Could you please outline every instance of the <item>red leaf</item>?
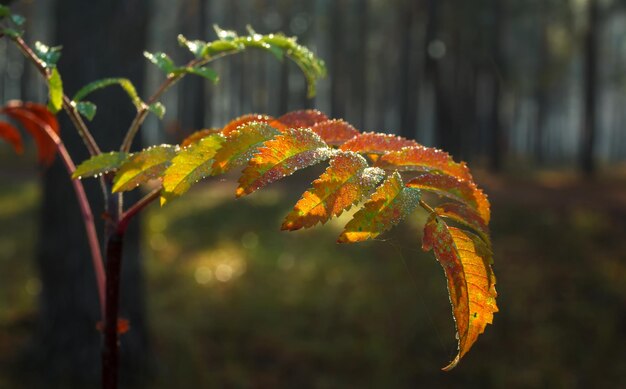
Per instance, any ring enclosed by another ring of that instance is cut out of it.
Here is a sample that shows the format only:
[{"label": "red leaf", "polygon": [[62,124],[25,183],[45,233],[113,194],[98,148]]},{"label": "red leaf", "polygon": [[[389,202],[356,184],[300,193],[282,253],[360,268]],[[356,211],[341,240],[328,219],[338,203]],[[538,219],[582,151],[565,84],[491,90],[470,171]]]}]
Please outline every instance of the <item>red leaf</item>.
[{"label": "red leaf", "polygon": [[359,134],[359,131],[355,129],[352,125],[340,119],[334,119],[332,120],[328,120],[317,123],[311,127],[311,130],[316,133],[328,144],[338,146],[344,143]]},{"label": "red leaf", "polygon": [[275,121],[273,117],[267,115],[255,114],[248,114],[239,117],[231,121],[222,128],[222,134],[227,137],[231,132],[235,130],[240,126],[254,121],[259,122],[263,122],[268,123],[272,122],[272,126],[282,131],[284,128],[284,126],[280,126],[280,123],[277,124],[281,127],[274,126]]},{"label": "red leaf", "polygon": [[0,138],[5,139],[8,143],[12,145],[16,153],[19,154],[23,153],[23,145],[22,138],[18,130],[13,126],[8,123],[4,122],[0,122]]},{"label": "red leaf", "polygon": [[362,133],[343,144],[340,149],[344,151],[350,151],[369,154],[382,154],[394,151],[398,151],[405,147],[418,146],[418,145],[415,141],[400,137],[388,134],[376,133],[370,132],[368,133]]},{"label": "red leaf", "polygon": [[[54,159],[57,149],[56,143],[50,136],[58,136],[59,132],[59,126],[55,116],[47,110],[45,106],[33,103],[11,102],[0,111],[19,122],[33,137],[38,147],[39,162],[46,166],[50,165]],[[45,126],[54,134],[49,134],[46,130]]]},{"label": "red leaf", "polygon": [[[276,120],[278,122],[282,124],[288,128],[311,128],[316,124],[325,121],[329,119],[326,115],[321,112],[317,110],[296,110],[283,115]],[[270,123],[273,125],[275,123]]]}]

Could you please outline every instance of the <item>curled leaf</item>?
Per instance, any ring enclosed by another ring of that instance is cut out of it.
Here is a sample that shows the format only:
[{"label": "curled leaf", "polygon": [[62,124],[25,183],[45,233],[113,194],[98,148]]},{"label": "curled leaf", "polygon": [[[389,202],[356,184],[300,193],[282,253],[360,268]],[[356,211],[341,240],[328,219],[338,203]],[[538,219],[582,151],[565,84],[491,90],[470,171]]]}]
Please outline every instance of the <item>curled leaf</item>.
[{"label": "curled leaf", "polygon": [[366,160],[358,154],[350,152],[341,152],[331,160],[329,166],[323,174],[313,182],[313,188],[304,193],[293,209],[287,216],[282,225],[282,230],[294,230],[311,227],[318,223],[324,223],[333,217],[339,216],[342,212],[358,202],[372,191],[375,187],[384,177],[384,171],[377,168],[369,168]]},{"label": "curled leaf", "polygon": [[450,299],[456,326],[458,342],[458,354],[450,364],[442,369],[447,371],[455,367],[459,361],[469,350],[488,324],[492,323],[494,313],[498,311],[496,303],[495,277],[491,268],[491,253],[488,247],[478,238],[469,233],[454,227],[450,227],[440,218],[432,214],[425,226],[422,246],[425,251],[433,250],[435,256],[445,271]]},{"label": "curled leaf", "polygon": [[351,243],[363,241],[374,238],[397,224],[403,219],[411,214],[419,204],[420,196],[420,191],[416,189],[405,187],[398,172],[395,172],[390,176],[378,187],[375,192],[359,211],[355,213],[352,219],[348,222],[338,240],[339,243]]},{"label": "curled leaf", "polygon": [[317,134],[305,129],[289,129],[279,136],[264,143],[257,154],[251,159],[239,180],[239,186],[236,192],[237,197],[249,194],[266,185],[291,174],[300,169],[314,164],[331,157],[332,151]]}]

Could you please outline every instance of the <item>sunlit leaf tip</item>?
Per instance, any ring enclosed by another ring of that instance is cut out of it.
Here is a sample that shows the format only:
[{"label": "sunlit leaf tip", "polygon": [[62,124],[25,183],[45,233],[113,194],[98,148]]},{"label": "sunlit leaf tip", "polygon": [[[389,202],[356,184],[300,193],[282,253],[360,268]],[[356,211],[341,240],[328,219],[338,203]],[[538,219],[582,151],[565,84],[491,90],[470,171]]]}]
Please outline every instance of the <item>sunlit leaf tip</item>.
[{"label": "sunlit leaf tip", "polygon": [[170,162],[178,150],[178,146],[164,145],[151,147],[134,154],[125,161],[120,167],[114,178],[112,192],[128,191],[134,189],[141,184],[160,177],[170,164]]},{"label": "sunlit leaf tip", "polygon": [[375,192],[363,206],[353,217],[347,224],[343,232],[338,239],[338,243],[350,243],[364,241],[370,239],[375,238],[383,232],[398,224],[402,220],[411,214],[419,204],[420,196],[420,191],[413,188],[405,187],[399,172],[394,172],[377,188]]},{"label": "sunlit leaf tip", "polygon": [[107,153],[103,153],[95,156],[81,163],[72,174],[72,179],[80,179],[86,177],[94,177],[111,172],[116,171],[128,158],[130,154],[123,152],[111,152]]},{"label": "sunlit leaf tip", "polygon": [[223,135],[227,136],[233,131],[237,130],[238,127],[246,124],[252,122],[262,122],[269,123],[271,122],[273,127],[279,129],[279,130],[286,129],[286,127],[280,123],[276,122],[273,117],[267,115],[257,114],[247,114],[236,118],[227,123],[221,130]]}]

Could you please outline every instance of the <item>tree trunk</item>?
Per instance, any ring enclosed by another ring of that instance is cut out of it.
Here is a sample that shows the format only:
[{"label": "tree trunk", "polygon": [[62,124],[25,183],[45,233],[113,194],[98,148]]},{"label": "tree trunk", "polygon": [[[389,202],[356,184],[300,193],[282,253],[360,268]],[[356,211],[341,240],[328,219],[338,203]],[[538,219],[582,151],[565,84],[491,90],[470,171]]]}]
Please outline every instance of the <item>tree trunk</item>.
[{"label": "tree trunk", "polygon": [[[58,160],[44,175],[41,223],[37,263],[42,280],[41,307],[39,329],[33,352],[37,357],[37,380],[49,387],[95,387],[100,381],[100,351],[102,338],[95,325],[100,319],[95,279],[80,215],[67,174]],[[141,53],[145,45],[147,18],[146,2],[139,0],[89,1],[65,0],[56,3],[57,39],[52,43],[64,45],[63,55],[59,64],[66,92],[70,96],[88,82],[105,77],[123,76],[131,79],[140,92],[142,88],[144,62]],[[121,316],[129,320],[131,329],[121,340],[121,382],[131,382],[146,372],[148,348],[138,241],[139,235],[138,222],[128,232],[125,246],[122,276]],[[98,105],[98,115],[90,126],[103,151],[117,149],[134,114],[134,108],[120,88],[113,87],[95,93],[89,99]],[[66,145],[74,159],[79,162],[87,157],[84,145],[65,116],[61,114],[62,135]],[[100,215],[103,209],[103,199],[95,179],[84,183],[95,214]],[[127,204],[132,202],[135,195],[127,196]]]},{"label": "tree trunk", "polygon": [[598,0],[590,0],[588,7],[588,24],[585,38],[584,59],[584,115],[582,125],[581,143],[580,166],[583,173],[587,176],[592,176],[595,172],[596,168],[593,156],[594,151],[595,139],[597,81],[597,56],[599,13],[599,7]]}]

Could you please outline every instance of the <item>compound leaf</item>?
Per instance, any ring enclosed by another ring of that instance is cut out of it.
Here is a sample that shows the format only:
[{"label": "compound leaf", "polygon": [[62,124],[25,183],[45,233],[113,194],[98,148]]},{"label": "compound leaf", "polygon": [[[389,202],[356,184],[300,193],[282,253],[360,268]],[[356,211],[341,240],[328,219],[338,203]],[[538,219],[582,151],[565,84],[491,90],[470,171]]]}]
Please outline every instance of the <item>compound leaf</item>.
[{"label": "compound leaf", "polygon": [[117,170],[128,158],[130,154],[123,152],[115,152],[103,153],[95,156],[81,163],[76,169],[72,175],[72,179],[82,179],[83,177],[96,176]]},{"label": "compound leaf", "polygon": [[375,192],[359,211],[355,213],[352,219],[348,222],[338,240],[341,243],[352,243],[374,238],[397,224],[403,219],[412,213],[419,204],[420,196],[420,191],[413,188],[405,187],[399,172],[395,172],[390,176],[380,185]]},{"label": "compound leaf", "polygon": [[372,191],[383,178],[385,174],[383,170],[369,167],[366,160],[358,154],[350,152],[340,152],[331,161],[329,166],[323,174],[313,182],[313,188],[304,193],[293,209],[287,216],[282,225],[282,230],[294,230],[311,227],[318,223],[324,223],[333,217],[339,216],[342,212],[358,202]]},{"label": "compound leaf", "polygon": [[425,225],[422,248],[426,251],[433,250],[435,256],[445,271],[448,286],[448,290],[456,326],[458,345],[458,354],[450,364],[442,369],[447,371],[455,367],[459,361],[469,350],[488,324],[492,323],[494,313],[498,311],[496,303],[495,277],[490,266],[492,255],[489,249],[480,238],[458,228],[450,227],[440,218],[433,213]]},{"label": "compound leaf", "polygon": [[167,169],[178,150],[177,146],[165,145],[161,145],[148,148],[132,155],[121,165],[114,179],[112,191],[114,192],[128,191],[134,189],[141,184],[145,183],[152,179],[158,178]]},{"label": "compound leaf", "polygon": [[257,153],[250,161],[239,180],[239,186],[236,191],[237,197],[249,194],[266,185],[291,174],[300,169],[317,163],[332,156],[332,151],[318,135],[307,129],[288,129],[281,135],[264,143]]},{"label": "compound leaf", "polygon": [[203,138],[198,142],[183,149],[172,159],[171,164],[163,174],[163,188],[161,196],[161,206],[174,198],[186,193],[193,184],[202,179],[211,175],[211,168],[215,154],[224,142],[224,137],[220,134],[216,133]]}]

